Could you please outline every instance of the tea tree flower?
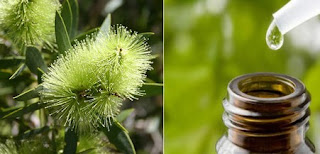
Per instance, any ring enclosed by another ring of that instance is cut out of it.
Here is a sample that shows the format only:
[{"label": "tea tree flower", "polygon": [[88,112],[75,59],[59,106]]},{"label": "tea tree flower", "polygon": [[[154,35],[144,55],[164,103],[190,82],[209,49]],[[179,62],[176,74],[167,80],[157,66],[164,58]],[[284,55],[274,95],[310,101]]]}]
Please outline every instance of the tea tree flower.
[{"label": "tea tree flower", "polygon": [[74,128],[78,128],[81,130],[87,130],[101,124],[107,126],[109,125],[110,119],[114,117],[118,114],[122,101],[127,98],[131,100],[142,95],[139,89],[142,85],[146,77],[146,71],[151,69],[151,61],[150,48],[146,43],[146,39],[140,35],[127,29],[122,26],[116,26],[105,36],[95,38],[89,38],[85,41],[77,43],[71,50],[67,51],[67,55],[60,58],[49,68],[49,72],[43,76],[43,85],[44,89],[41,95],[42,101],[48,104],[50,110],[54,117],[65,125]]},{"label": "tea tree flower", "polygon": [[59,1],[55,0],[0,0],[0,31],[3,31],[6,37],[11,40],[19,47],[28,46],[49,44],[55,40],[54,34],[55,32],[54,26],[55,20],[55,13],[60,7]]}]

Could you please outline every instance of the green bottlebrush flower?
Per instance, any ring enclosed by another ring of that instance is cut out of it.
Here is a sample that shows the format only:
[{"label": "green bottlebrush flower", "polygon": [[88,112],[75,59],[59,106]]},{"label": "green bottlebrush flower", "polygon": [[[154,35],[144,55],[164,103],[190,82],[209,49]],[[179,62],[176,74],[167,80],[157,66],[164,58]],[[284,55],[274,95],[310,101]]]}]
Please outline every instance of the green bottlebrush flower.
[{"label": "green bottlebrush flower", "polygon": [[5,36],[12,40],[18,47],[38,45],[42,46],[42,45],[46,44],[48,45],[55,40],[55,27],[54,29],[55,21],[55,13],[59,10],[60,6],[59,1],[55,0],[0,0],[0,31],[4,31]]},{"label": "green bottlebrush flower", "polygon": [[44,89],[41,93],[41,97],[43,102],[48,104],[51,112],[56,118],[65,125],[74,128],[79,128],[81,130],[86,130],[101,124],[108,126],[111,118],[115,117],[119,113],[119,108],[123,100],[127,98],[131,100],[138,96],[142,95],[139,89],[142,85],[146,77],[146,71],[151,69],[151,61],[150,48],[146,43],[146,39],[134,32],[128,30],[122,26],[117,26],[108,33],[108,35],[95,38],[89,38],[85,41],[77,43],[72,49],[67,52],[67,55],[60,58],[49,68],[49,72],[43,76],[43,84]]}]

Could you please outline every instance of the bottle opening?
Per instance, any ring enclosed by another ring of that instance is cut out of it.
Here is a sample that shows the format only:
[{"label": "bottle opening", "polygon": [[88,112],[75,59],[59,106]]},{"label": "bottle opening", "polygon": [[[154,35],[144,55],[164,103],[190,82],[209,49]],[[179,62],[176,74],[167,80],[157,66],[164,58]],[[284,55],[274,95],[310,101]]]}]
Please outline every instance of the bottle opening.
[{"label": "bottle opening", "polygon": [[310,115],[309,106],[311,98],[303,83],[297,79],[289,76],[275,73],[262,72],[258,73],[246,74],[235,78],[228,84],[228,95],[223,101],[223,106],[225,110],[223,117],[224,124],[228,127],[228,132],[226,136],[220,140],[217,149],[218,153],[228,153],[232,154],[245,153],[313,153],[314,149],[312,145],[305,142],[305,133],[308,128]]},{"label": "bottle opening", "polygon": [[295,90],[295,84],[291,81],[287,79],[276,76],[252,76],[239,81],[238,86],[240,91],[248,95],[261,98],[274,98],[286,96],[293,93]]}]

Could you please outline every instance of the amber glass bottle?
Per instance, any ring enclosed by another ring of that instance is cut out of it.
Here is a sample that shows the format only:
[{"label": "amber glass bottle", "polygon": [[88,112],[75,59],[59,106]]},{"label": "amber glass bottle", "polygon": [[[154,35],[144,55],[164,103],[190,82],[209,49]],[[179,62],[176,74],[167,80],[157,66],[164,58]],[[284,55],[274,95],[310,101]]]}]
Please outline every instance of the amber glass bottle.
[{"label": "amber glass bottle", "polygon": [[309,106],[310,100],[310,96],[302,82],[289,76],[271,73],[255,73],[241,76],[234,79],[228,84],[228,96],[223,102],[224,109],[223,120],[228,129],[227,134],[218,141],[216,148],[218,154],[248,154],[246,153],[263,154],[273,153],[280,154],[311,154],[315,153],[314,146],[305,136],[306,131],[308,130],[310,113]]}]

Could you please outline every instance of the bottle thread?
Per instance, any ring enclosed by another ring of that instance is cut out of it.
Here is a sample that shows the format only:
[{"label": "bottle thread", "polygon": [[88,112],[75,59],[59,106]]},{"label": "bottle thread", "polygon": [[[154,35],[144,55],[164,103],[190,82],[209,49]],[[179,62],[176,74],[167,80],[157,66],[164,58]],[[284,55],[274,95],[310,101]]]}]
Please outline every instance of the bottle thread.
[{"label": "bottle thread", "polygon": [[[222,101],[225,111],[223,115],[223,121],[228,128],[227,135],[222,138],[217,145],[217,149],[218,153],[224,153],[225,151],[229,151],[229,153],[243,152],[266,153],[294,153],[298,152],[313,153],[314,149],[313,145],[305,141],[305,134],[309,126],[310,111],[309,106],[311,98],[304,85],[302,82],[289,76],[272,73],[255,73],[238,77],[231,81],[228,86],[228,97]],[[229,148],[224,147],[228,144]]]}]

